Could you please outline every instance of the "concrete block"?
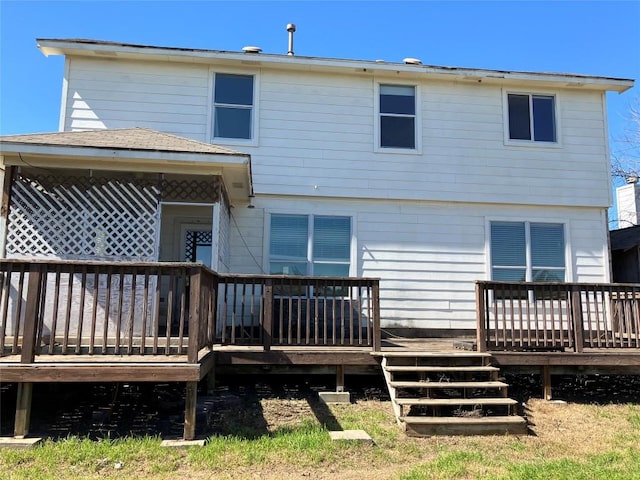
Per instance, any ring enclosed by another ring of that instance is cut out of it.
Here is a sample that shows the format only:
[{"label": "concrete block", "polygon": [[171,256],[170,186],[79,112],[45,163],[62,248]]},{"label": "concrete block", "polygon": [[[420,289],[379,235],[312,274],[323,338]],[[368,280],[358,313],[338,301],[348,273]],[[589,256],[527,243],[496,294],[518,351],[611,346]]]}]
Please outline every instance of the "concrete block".
[{"label": "concrete block", "polygon": [[325,403],[350,403],[350,392],[319,392],[319,398]]},{"label": "concrete block", "polygon": [[197,440],[186,440],[179,439],[175,440],[162,440],[160,447],[175,448],[198,447],[203,447],[207,441],[205,439]]},{"label": "concrete block", "polygon": [[29,438],[7,437],[0,437],[0,448],[4,448],[23,449],[30,448],[38,444],[43,440],[39,437]]},{"label": "concrete block", "polygon": [[367,444],[373,444],[372,438],[363,430],[346,430],[342,431],[330,431],[329,433],[332,441],[342,441],[359,442]]}]

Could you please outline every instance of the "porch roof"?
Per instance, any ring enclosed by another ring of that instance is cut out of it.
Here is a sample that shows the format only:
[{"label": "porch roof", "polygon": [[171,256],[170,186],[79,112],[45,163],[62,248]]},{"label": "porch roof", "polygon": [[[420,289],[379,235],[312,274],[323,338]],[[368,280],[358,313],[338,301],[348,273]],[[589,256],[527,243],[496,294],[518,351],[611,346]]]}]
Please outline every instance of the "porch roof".
[{"label": "porch roof", "polygon": [[0,136],[0,153],[3,157],[4,164],[56,168],[82,168],[127,171],[154,171],[166,173],[185,173],[222,176],[232,201],[246,201],[253,193],[250,155],[227,148],[145,128],[136,127],[124,129],[110,129],[90,131],[45,133]]},{"label": "porch roof", "polygon": [[625,251],[640,246],[640,225],[610,231],[610,242],[612,251],[616,251],[620,250]]}]

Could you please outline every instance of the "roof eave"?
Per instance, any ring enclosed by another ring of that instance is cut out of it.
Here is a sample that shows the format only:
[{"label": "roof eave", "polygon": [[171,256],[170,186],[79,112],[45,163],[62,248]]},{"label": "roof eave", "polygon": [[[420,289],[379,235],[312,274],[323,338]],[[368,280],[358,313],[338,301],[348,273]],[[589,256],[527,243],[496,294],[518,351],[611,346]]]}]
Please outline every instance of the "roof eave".
[{"label": "roof eave", "polygon": [[524,72],[417,65],[360,60],[337,59],[273,54],[250,54],[238,52],[125,44],[86,40],[37,39],[39,49],[46,55],[76,55],[103,58],[119,58],[141,59],[199,63],[210,63],[214,61],[221,63],[238,64],[245,66],[267,66],[286,69],[314,69],[326,71],[330,70],[350,73],[379,74],[402,74],[421,77],[455,79],[474,81],[482,80],[490,82],[528,82],[562,84],[567,87],[581,87],[598,90],[615,91],[621,93],[633,87],[635,80],[619,78],[557,73]]},{"label": "roof eave", "polygon": [[217,163],[247,163],[250,154],[235,154],[220,152],[221,153],[188,152],[168,150],[135,149],[111,147],[104,147],[64,145],[24,142],[1,141],[0,146],[0,155],[9,153],[58,156],[71,156],[101,158],[141,159],[156,160],[165,160],[169,159],[187,161],[205,161],[212,164],[211,157],[222,157],[226,160]]}]

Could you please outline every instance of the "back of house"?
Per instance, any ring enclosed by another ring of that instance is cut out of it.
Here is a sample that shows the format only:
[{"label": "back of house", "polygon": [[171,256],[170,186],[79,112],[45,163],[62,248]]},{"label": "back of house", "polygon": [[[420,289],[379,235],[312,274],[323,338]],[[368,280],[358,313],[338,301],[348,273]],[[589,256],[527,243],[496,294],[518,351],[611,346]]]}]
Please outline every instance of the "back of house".
[{"label": "back of house", "polygon": [[[125,202],[138,206],[128,224],[138,223],[137,238],[126,232],[114,241],[108,211],[97,215],[105,225],[92,223],[90,247],[77,258],[177,261],[203,261],[220,272],[380,278],[380,315],[382,328],[417,335],[429,331],[469,331],[475,329],[475,280],[610,282],[607,210],[611,202],[606,105],[606,91],[624,92],[634,84],[631,80],[568,74],[533,73],[429,66],[413,58],[400,62],[348,60],[260,53],[255,49],[239,52],[160,47],[87,40],[39,39],[43,54],[66,56],[59,130],[68,137],[4,138],[4,164],[19,167],[22,178],[44,183],[39,167],[83,185],[125,177],[131,185],[128,195],[109,197],[110,210]],[[25,242],[8,219],[5,256],[33,255],[66,258],[49,229],[40,228]],[[172,136],[173,149],[123,142],[134,129],[144,141],[158,142],[158,132]],[[81,210],[88,218],[101,201],[87,197]],[[210,195],[202,182],[217,182]],[[118,137],[117,141],[102,143],[101,135]],[[216,154],[225,160],[213,161],[206,156]],[[152,192],[171,190],[159,196]]]}]

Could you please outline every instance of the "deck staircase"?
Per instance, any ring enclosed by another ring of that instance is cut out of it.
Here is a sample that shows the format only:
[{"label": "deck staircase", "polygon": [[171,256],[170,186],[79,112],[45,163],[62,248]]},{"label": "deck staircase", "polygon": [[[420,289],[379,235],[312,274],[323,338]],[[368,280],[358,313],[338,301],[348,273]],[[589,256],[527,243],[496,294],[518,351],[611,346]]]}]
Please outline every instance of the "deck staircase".
[{"label": "deck staircase", "polygon": [[491,355],[487,353],[470,352],[440,353],[410,352],[380,352],[382,367],[396,417],[409,436],[459,435],[526,434],[526,420],[516,414],[516,401],[507,397],[507,384],[499,380],[499,368],[489,365]]}]

